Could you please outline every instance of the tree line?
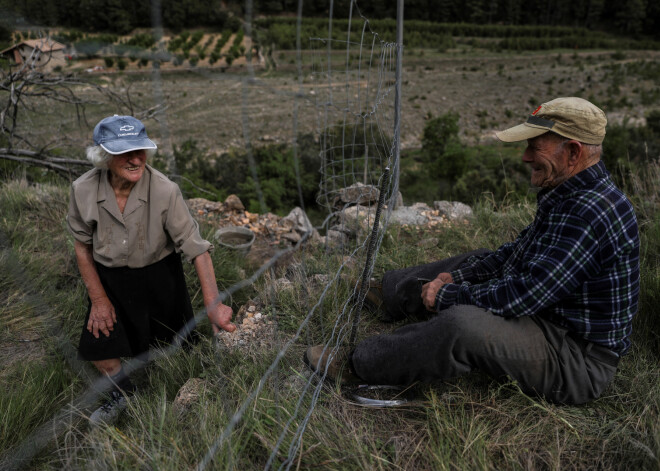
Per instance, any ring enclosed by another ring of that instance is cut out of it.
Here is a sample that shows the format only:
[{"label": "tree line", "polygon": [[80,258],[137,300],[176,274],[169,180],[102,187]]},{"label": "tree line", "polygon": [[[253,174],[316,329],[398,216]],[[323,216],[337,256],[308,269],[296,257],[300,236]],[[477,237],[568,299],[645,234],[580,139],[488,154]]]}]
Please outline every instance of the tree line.
[{"label": "tree line", "polygon": [[[405,20],[424,20],[446,23],[457,23],[562,26],[604,30],[636,37],[646,36],[660,39],[660,2],[653,0],[541,0],[534,2],[519,0],[405,0]],[[130,0],[0,0],[0,11],[5,12],[5,17],[13,17],[17,23],[75,28],[87,31],[106,31],[124,35],[135,28],[150,27],[158,20],[167,28],[178,30],[202,26],[222,29],[231,18],[245,16],[246,1],[240,0],[152,0],[148,2],[137,2]],[[253,0],[252,16],[267,15],[294,14],[298,8],[298,0]],[[361,0],[356,4],[362,14],[371,19],[396,17],[396,0]],[[303,0],[303,16],[327,18],[329,14],[330,0]],[[347,18],[351,8],[352,0],[333,0],[333,18]]]}]

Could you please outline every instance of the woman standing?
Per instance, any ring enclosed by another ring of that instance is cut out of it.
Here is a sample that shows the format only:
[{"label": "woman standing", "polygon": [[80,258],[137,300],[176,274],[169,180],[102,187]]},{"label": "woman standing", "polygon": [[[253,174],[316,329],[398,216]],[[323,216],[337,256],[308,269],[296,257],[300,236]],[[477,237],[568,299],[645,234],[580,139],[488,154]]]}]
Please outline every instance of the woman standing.
[{"label": "woman standing", "polygon": [[109,376],[115,386],[108,401],[90,416],[91,423],[110,422],[126,407],[126,396],[135,392],[135,387],[122,370],[120,357],[132,357],[148,351],[150,345],[172,342],[176,335],[187,337],[192,328],[186,324],[194,317],[185,281],[180,253],[194,265],[200,281],[204,302],[214,333],[222,329],[230,332],[236,329],[231,322],[232,309],[219,301],[214,271],[209,251],[213,246],[200,235],[198,225],[191,215],[176,184],[146,163],[158,148],[148,137],[143,123],[134,117],[113,115],[99,122],[93,131],[94,146],[87,148],[87,157],[96,166],[73,182],[67,219],[68,228],[75,239],[75,252],[80,273],[89,295],[89,306],[79,345],[79,354],[82,359],[91,361],[101,373]]}]

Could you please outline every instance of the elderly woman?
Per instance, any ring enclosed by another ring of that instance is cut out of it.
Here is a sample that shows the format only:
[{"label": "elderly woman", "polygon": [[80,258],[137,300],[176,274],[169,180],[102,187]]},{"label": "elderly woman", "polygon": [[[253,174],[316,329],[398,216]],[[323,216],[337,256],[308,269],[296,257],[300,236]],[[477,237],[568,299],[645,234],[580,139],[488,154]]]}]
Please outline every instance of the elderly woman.
[{"label": "elderly woman", "polygon": [[193,263],[200,281],[205,307],[214,332],[234,330],[231,308],[219,302],[214,270],[209,252],[211,244],[200,236],[198,225],[189,212],[178,186],[161,173],[146,164],[148,157],[154,154],[157,147],[148,137],[143,123],[134,117],[113,115],[99,122],[93,131],[94,146],[87,149],[87,157],[96,167],[73,182],[67,219],[68,227],[75,240],[75,250],[78,266],[89,296],[89,306],[79,345],[79,357],[93,363],[100,372],[110,377],[115,386],[106,403],[93,413],[90,419],[93,423],[113,421],[126,405],[126,396],[135,392],[135,387],[122,371],[120,357],[132,357],[148,351],[150,345],[172,341],[177,334],[187,337],[186,325],[194,316],[185,282],[180,253]]}]

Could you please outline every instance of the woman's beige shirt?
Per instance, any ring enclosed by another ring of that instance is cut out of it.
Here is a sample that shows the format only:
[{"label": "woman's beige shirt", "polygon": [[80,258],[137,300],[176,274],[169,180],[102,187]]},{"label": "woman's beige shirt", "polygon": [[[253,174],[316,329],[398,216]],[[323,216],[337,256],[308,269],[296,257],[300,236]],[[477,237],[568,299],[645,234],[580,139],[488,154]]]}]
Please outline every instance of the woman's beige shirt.
[{"label": "woman's beige shirt", "polygon": [[122,267],[139,268],[155,263],[175,251],[182,252],[188,261],[211,249],[212,245],[201,237],[198,224],[192,217],[177,185],[161,173],[147,165],[142,177],[133,188],[128,198],[123,214],[119,210],[114,192],[109,182],[107,170],[96,168],[87,172],[72,183],[67,223],[69,230],[75,239],[85,244],[92,244],[94,260],[108,267]]}]

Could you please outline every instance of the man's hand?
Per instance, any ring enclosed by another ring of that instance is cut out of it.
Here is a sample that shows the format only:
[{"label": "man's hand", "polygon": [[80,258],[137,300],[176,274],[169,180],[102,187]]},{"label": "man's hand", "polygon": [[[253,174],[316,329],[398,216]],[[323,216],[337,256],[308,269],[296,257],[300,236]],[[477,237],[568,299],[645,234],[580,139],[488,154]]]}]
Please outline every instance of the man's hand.
[{"label": "man's hand", "polygon": [[232,332],[237,328],[231,321],[233,313],[232,308],[221,303],[217,303],[206,306],[208,317],[212,327],[214,335],[218,333],[222,329],[228,332]]},{"label": "man's hand", "polygon": [[436,297],[439,290],[447,283],[453,283],[453,278],[449,273],[443,272],[438,275],[435,279],[423,285],[421,295],[423,303],[428,311],[435,312]]},{"label": "man's hand", "polygon": [[99,331],[107,337],[110,335],[110,331],[114,331],[114,325],[117,321],[114,307],[108,297],[93,299],[88,323],[87,326],[87,330],[94,335],[95,338],[99,339]]}]

